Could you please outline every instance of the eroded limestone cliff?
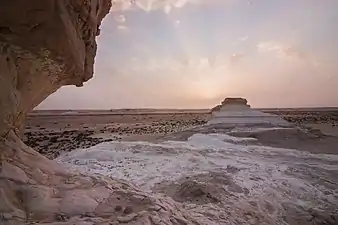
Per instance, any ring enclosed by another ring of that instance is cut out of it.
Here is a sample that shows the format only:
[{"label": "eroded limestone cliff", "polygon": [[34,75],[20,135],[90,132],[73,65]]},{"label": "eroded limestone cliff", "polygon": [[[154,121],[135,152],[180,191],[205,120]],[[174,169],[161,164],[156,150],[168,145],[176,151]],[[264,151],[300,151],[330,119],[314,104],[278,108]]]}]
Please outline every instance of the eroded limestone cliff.
[{"label": "eroded limestone cliff", "polygon": [[85,176],[72,173],[63,169],[60,165],[48,160],[24,144],[20,139],[20,135],[25,119],[25,115],[48,96],[64,85],[74,85],[79,86],[92,77],[96,46],[95,38],[99,33],[100,23],[111,7],[111,0],[1,0],[0,5],[0,158],[0,224],[117,224],[121,223],[138,224],[161,224],[162,220],[169,224],[191,224],[195,220],[186,213],[182,213],[178,205],[169,199],[158,198],[145,194],[127,184],[102,177]]},{"label": "eroded limestone cliff", "polygon": [[16,128],[18,133],[27,112],[33,108],[48,96],[62,86],[71,84],[79,86],[92,77],[94,60],[96,49],[95,37],[99,34],[99,28],[101,21],[109,11],[111,4],[109,0],[34,0],[29,1],[19,0],[5,0],[0,2],[0,48],[1,82],[0,117],[5,119],[0,121],[0,133],[2,138],[11,128]]}]

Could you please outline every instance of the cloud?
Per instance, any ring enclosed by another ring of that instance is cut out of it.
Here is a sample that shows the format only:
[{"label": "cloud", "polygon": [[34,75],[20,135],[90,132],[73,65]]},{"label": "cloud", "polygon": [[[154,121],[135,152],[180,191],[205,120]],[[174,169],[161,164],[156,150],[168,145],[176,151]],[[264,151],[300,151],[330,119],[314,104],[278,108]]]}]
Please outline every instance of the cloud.
[{"label": "cloud", "polygon": [[262,42],[257,45],[258,51],[264,53],[275,53],[277,56],[282,57],[293,57],[304,60],[305,59],[308,57],[308,54],[300,50],[295,47],[277,42],[271,41],[267,41],[269,42]]},{"label": "cloud", "polygon": [[257,45],[258,51],[261,52],[266,53],[270,52],[277,53],[279,55],[283,55],[289,47],[285,46],[284,47],[281,43],[270,41],[268,42],[262,42]]},{"label": "cloud", "polygon": [[175,4],[174,2],[174,6],[178,8],[180,8],[184,6],[184,5],[188,3],[188,0],[178,0],[178,2],[177,0]]},{"label": "cloud", "polygon": [[180,20],[175,20],[174,23],[174,27],[177,28],[179,27],[181,23]]},{"label": "cloud", "polygon": [[115,16],[114,18],[117,22],[121,23],[125,23],[126,22],[126,18],[125,15],[120,14],[120,15]]},{"label": "cloud", "polygon": [[233,42],[235,45],[242,44],[242,43],[247,41],[249,38],[249,36],[245,36],[241,37],[237,39]]},{"label": "cloud", "polygon": [[244,54],[240,53],[235,53],[231,55],[230,58],[230,63],[231,65],[235,65],[237,64],[244,58]]},{"label": "cloud", "polygon": [[154,1],[152,0],[136,0],[134,1],[136,6],[137,7],[145,11],[150,11],[154,9]]},{"label": "cloud", "polygon": [[167,14],[169,14],[173,8],[181,8],[187,5],[188,4],[200,4],[221,3],[225,1],[223,0],[113,0],[112,2],[112,6],[111,10],[114,11],[118,11],[133,10],[140,9],[148,12],[151,11],[158,10],[162,10]]},{"label": "cloud", "polygon": [[127,10],[131,8],[132,8],[133,4],[132,2],[134,1],[122,0],[112,0],[112,5],[111,10],[114,11],[122,11]]},{"label": "cloud", "polygon": [[168,14],[169,14],[172,8],[170,5],[165,5],[164,10],[165,13]]},{"label": "cloud", "polygon": [[275,54],[278,58],[283,59],[295,59],[304,62],[306,62],[316,67],[320,65],[319,61],[311,54],[302,50],[298,49],[297,47],[273,41],[268,41],[266,42],[262,42],[257,45],[257,48],[259,52],[264,53],[271,53]]},{"label": "cloud", "polygon": [[129,28],[127,26],[123,25],[118,25],[117,28],[119,30],[128,30]]},{"label": "cloud", "polygon": [[240,38],[237,40],[243,42],[248,40],[249,37],[248,36],[244,36]]},{"label": "cloud", "polygon": [[[98,39],[98,55],[95,66],[95,76],[82,88],[67,92],[62,89],[60,98],[49,103],[49,107],[63,107],[67,108],[80,107],[84,108],[91,107],[101,108],[112,107],[181,107],[197,106],[207,100],[219,97],[219,101],[227,95],[247,97],[253,99],[252,104],[270,106],[288,106],[308,103],[321,103],[320,100],[313,100],[320,96],[323,102],[338,104],[338,94],[336,90],[338,85],[338,66],[335,62],[337,46],[332,31],[332,26],[327,26],[327,19],[332,15],[323,10],[323,16],[311,17],[313,10],[312,3],[304,4],[289,1],[276,4],[263,3],[254,7],[247,7],[246,0],[228,7],[228,2],[237,0],[187,0],[183,1],[173,0],[134,0],[114,1],[113,11],[107,17],[102,25],[102,33]],[[204,18],[212,15],[217,16],[217,21],[211,25],[199,22]],[[287,10],[290,14],[288,19],[281,19],[284,15],[280,8]],[[241,17],[234,10],[245,11],[249,16]],[[289,21],[293,21],[298,30],[290,30]],[[315,36],[308,35],[313,31],[317,32]],[[270,9],[263,12],[261,7]],[[250,15],[258,15],[253,20]],[[310,65],[320,65],[319,69]],[[209,105],[217,104],[218,100]],[[263,19],[269,17],[269,22]],[[258,4],[255,0],[250,1]],[[202,27],[205,32],[201,32]]]}]

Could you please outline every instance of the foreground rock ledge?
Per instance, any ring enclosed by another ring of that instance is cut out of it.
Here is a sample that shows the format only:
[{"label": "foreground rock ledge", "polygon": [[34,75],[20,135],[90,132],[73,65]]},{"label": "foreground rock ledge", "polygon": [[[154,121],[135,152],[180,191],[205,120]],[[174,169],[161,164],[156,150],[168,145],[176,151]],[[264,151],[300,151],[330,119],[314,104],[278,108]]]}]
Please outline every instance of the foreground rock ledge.
[{"label": "foreground rock ledge", "polygon": [[191,215],[188,211],[180,210],[180,205],[169,198],[149,195],[142,192],[126,183],[104,177],[84,176],[67,172],[59,165],[53,161],[48,160],[30,148],[24,145],[12,131],[2,146],[3,152],[2,166],[0,176],[0,200],[1,224],[30,224],[34,222],[40,224],[158,224],[162,224],[158,221],[166,221],[166,224],[214,224],[206,219],[197,222],[196,218],[203,217],[198,214]]},{"label": "foreground rock ledge", "polygon": [[92,77],[94,60],[96,49],[95,36],[99,35],[99,28],[101,21],[108,12],[111,6],[110,0],[2,0],[0,4],[0,160],[0,224],[86,224],[212,224],[207,221],[198,223],[193,218],[199,218],[198,214],[190,217],[190,213],[180,210],[180,206],[170,199],[160,197],[156,198],[143,193],[127,184],[103,177],[94,177],[75,174],[66,171],[56,163],[47,159],[25,145],[20,138],[26,114],[47,97],[63,85],[73,85],[80,86]]}]

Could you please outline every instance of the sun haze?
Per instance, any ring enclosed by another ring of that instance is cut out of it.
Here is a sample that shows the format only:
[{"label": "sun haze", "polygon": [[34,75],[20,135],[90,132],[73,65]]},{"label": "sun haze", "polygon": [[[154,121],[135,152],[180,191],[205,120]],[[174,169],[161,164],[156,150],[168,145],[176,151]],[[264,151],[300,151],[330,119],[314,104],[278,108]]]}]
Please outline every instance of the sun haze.
[{"label": "sun haze", "polygon": [[97,109],[150,107],[155,108],[205,108],[213,106],[226,96],[243,96],[255,107],[297,107],[338,106],[338,66],[336,62],[338,55],[338,1],[334,0],[319,1],[315,0],[203,0],[137,0],[133,2],[121,0],[115,2],[111,11],[104,21],[101,34],[98,38],[98,48],[94,77],[81,88],[70,86],[62,88],[39,105],[37,109]]}]

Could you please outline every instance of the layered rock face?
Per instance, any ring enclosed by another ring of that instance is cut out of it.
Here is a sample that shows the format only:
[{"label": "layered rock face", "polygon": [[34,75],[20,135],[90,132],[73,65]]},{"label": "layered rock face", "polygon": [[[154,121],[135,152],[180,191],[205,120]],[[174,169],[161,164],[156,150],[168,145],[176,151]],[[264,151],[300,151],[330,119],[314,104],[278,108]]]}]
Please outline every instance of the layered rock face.
[{"label": "layered rock face", "polygon": [[18,0],[5,0],[0,2],[0,64],[1,72],[0,127],[1,138],[11,130],[15,130],[15,134],[19,133],[26,114],[57,89],[64,85],[74,85],[79,86],[92,77],[94,60],[96,52],[96,45],[95,38],[99,32],[99,26],[103,18],[109,11],[111,4],[109,0],[34,0],[30,1]]},{"label": "layered rock face", "polygon": [[275,115],[265,113],[251,109],[250,105],[248,105],[248,101],[243,98],[225,98],[220,105],[218,105],[211,110],[213,117],[207,124],[231,124],[235,125],[252,124],[269,124],[277,126],[291,126],[288,122]]},{"label": "layered rock face", "polygon": [[249,102],[246,99],[242,98],[225,98],[221,103],[221,104],[216,106],[211,109],[211,112],[217,112],[230,106],[231,107],[235,107],[244,108],[249,107],[250,109],[250,107],[247,103]]},{"label": "layered rock face", "polygon": [[247,105],[248,101],[246,99],[242,98],[225,98],[222,102],[221,104],[224,105]]}]

